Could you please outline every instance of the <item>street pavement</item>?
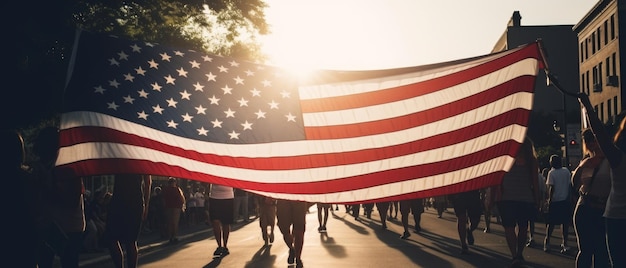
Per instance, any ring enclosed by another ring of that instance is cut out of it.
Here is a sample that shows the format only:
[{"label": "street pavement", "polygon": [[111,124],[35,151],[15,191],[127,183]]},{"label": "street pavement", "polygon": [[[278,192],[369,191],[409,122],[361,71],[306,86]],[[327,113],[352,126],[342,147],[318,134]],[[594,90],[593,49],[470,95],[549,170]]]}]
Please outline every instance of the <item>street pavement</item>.
[{"label": "street pavement", "polygon": [[[460,248],[456,226],[456,219],[451,208],[446,211],[442,218],[438,218],[434,208],[427,209],[422,215],[422,232],[418,234],[414,233],[406,240],[400,239],[403,229],[399,219],[388,221],[386,230],[381,229],[379,214],[375,208],[370,220],[361,214],[359,221],[346,212],[341,204],[338,211],[332,211],[327,224],[328,233],[322,234],[317,231],[318,226],[316,206],[312,206],[308,215],[302,259],[305,267],[435,267],[439,268],[456,267],[510,267],[511,259],[505,240],[502,226],[492,221],[490,233],[484,233],[484,219],[482,219],[478,229],[474,232],[475,244],[470,247],[469,254],[460,254]],[[283,267],[287,266],[288,249],[282,239],[282,235],[276,227],[274,244],[264,248],[257,219],[247,223],[239,222],[233,225],[228,245],[230,254],[220,259],[212,259],[212,253],[217,247],[210,228],[203,224],[192,226],[181,226],[180,241],[173,245],[159,239],[156,234],[141,234],[139,239],[140,249],[139,266],[148,268],[185,267],[248,267],[252,268]],[[551,239],[553,250],[549,253],[543,252],[541,245],[545,234],[545,225],[537,222],[535,238],[537,246],[524,250],[526,267],[546,268],[551,267],[574,267],[574,257],[577,251],[575,236],[570,229],[569,244],[573,250],[567,254],[558,253],[561,230],[556,228]],[[80,267],[98,268],[105,267],[113,267],[107,252],[87,253],[81,255]],[[413,226],[413,221],[411,216],[409,225]]]}]

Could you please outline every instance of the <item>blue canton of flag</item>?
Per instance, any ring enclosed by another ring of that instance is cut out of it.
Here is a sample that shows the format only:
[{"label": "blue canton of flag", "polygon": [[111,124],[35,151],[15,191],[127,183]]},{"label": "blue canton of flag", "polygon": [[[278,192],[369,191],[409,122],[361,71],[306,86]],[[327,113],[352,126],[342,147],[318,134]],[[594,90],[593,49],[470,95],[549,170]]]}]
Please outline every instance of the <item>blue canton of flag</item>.
[{"label": "blue canton of flag", "polygon": [[66,111],[92,111],[105,114],[179,136],[204,141],[224,143],[259,143],[303,139],[304,134],[296,84],[280,69],[198,52],[193,50],[182,50],[147,42],[131,42],[113,37],[82,32],[76,58],[72,72],[73,79],[68,86]]}]

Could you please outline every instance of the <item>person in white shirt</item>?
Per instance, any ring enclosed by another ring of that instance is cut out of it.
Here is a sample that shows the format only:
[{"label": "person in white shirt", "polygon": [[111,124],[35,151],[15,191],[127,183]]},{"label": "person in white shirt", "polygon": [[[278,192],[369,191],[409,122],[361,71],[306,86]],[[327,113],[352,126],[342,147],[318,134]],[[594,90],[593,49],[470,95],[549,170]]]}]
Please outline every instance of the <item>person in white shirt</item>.
[{"label": "person in white shirt", "polygon": [[196,224],[200,222],[205,222],[206,220],[204,210],[205,212],[205,195],[204,190],[199,186],[194,192],[190,194],[189,199],[190,201],[188,206],[190,214],[190,224]]},{"label": "person in white shirt", "polygon": [[218,246],[213,255],[213,258],[219,258],[229,254],[228,243],[228,239],[233,221],[234,207],[234,192],[232,187],[215,184],[212,183],[209,194],[209,216],[212,224],[214,236]]},{"label": "person in white shirt", "polygon": [[546,182],[549,207],[547,218],[546,233],[543,251],[548,252],[551,250],[550,245],[550,238],[556,225],[561,224],[562,240],[560,252],[565,253],[569,251],[570,249],[567,244],[570,223],[573,217],[572,206],[570,194],[571,190],[571,172],[562,165],[562,158],[557,155],[552,155],[550,158],[551,170],[548,172],[548,176]]}]

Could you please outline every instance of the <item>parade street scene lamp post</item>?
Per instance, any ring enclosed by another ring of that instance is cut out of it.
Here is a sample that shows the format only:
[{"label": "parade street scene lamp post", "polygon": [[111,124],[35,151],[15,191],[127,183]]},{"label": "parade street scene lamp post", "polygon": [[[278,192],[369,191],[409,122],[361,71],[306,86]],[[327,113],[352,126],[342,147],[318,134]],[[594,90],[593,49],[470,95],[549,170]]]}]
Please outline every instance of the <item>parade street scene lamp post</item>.
[{"label": "parade street scene lamp post", "polygon": [[569,164],[568,149],[566,138],[567,137],[566,132],[566,128],[562,127],[558,121],[554,119],[553,124],[553,130],[557,133],[560,138],[561,148],[563,154],[562,156],[565,161],[564,161],[563,165],[564,165],[569,168],[570,162]]}]

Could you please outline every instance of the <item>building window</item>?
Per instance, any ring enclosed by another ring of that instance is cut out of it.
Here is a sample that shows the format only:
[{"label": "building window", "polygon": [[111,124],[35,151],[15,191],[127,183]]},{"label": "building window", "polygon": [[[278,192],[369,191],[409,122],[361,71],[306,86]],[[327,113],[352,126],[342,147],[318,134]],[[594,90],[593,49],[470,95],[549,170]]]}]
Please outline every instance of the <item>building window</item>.
[{"label": "building window", "polygon": [[601,85],[602,85],[603,79],[603,72],[602,70],[603,66],[602,68],[603,63],[601,61],[598,65],[598,80],[597,82]]},{"label": "building window", "polygon": [[584,42],[581,42],[580,45],[580,54],[579,58],[580,56],[580,60],[581,64],[583,62],[585,58],[584,57]]},{"label": "building window", "polygon": [[605,61],[605,65],[606,65],[605,67],[606,75],[609,76],[611,75],[611,71],[610,66],[611,66],[610,57],[607,57]]},{"label": "building window", "polygon": [[617,96],[614,96],[613,99],[613,114],[618,115],[619,113],[619,109],[618,105]]},{"label": "building window", "polygon": [[610,120],[611,119],[613,115],[612,110],[612,101],[613,100],[609,99],[607,101],[607,116]]},{"label": "building window", "polygon": [[596,31],[596,39],[598,52],[600,50],[602,46],[601,45],[601,29],[599,26]]},{"label": "building window", "polygon": [[586,91],[589,96],[590,92],[590,74],[588,69],[586,72],[586,78],[587,76],[585,87]]},{"label": "building window", "polygon": [[604,122],[605,122],[604,109],[604,103],[602,102],[598,105],[600,106],[599,109],[598,114],[600,118],[601,121]]},{"label": "building window", "polygon": [[613,63],[611,67],[612,72],[610,72],[614,75],[617,75],[617,66],[616,68],[617,64],[616,57],[616,52],[614,52],[611,57],[612,59],[612,63]]},{"label": "building window", "polygon": [[610,18],[610,39],[613,40],[615,39],[615,22],[614,13]]},{"label": "building window", "polygon": [[608,27],[608,21],[605,20],[603,25],[604,31],[604,43],[605,45],[608,44],[608,34],[609,30]]},{"label": "building window", "polygon": [[586,93],[587,95],[590,93],[586,92],[585,87],[585,82],[586,80],[584,72],[582,75],[581,73],[581,79],[580,92]]},{"label": "building window", "polygon": [[596,44],[595,39],[596,41],[595,35],[596,37],[595,33],[596,32],[592,33],[590,40],[592,44],[592,53],[591,53],[592,55],[596,53]]},{"label": "building window", "polygon": [[600,121],[605,122],[607,122],[604,119],[604,102],[601,102],[600,105],[600,110],[598,110],[598,114],[600,117]]}]

